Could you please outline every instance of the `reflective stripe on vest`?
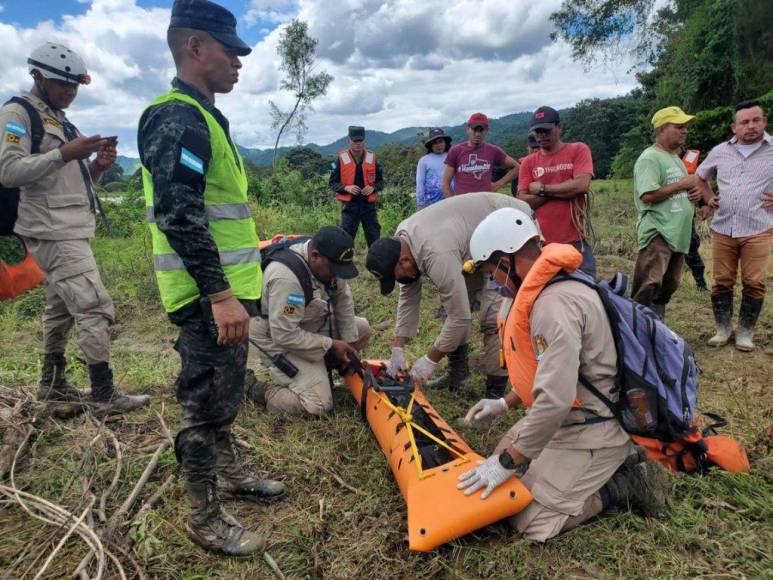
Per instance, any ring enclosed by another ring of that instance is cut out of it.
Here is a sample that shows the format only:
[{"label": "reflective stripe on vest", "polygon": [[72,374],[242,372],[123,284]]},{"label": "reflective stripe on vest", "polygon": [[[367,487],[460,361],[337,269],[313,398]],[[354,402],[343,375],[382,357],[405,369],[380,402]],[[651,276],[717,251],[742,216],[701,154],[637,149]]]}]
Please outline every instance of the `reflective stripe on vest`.
[{"label": "reflective stripe on vest", "polygon": [[[224,130],[213,116],[199,103],[191,97],[174,90],[155,99],[150,107],[176,100],[181,101],[197,108],[207,124],[212,154],[211,159],[206,169],[206,184],[203,196],[208,229],[217,247],[222,268],[229,285],[238,299],[252,300],[260,298],[261,282],[260,257],[257,237],[247,197],[247,178],[240,155],[231,144]],[[187,271],[182,260],[170,245],[166,235],[158,228],[154,211],[153,179],[147,168],[143,167],[142,172],[146,206],[146,214],[153,244],[153,260],[161,298],[166,312],[173,312],[199,298],[200,294],[197,284]],[[192,162],[186,149],[181,148],[179,162],[187,165]]]},{"label": "reflective stripe on vest", "polygon": [[[544,247],[539,257],[531,268],[518,290],[515,300],[507,311],[503,308],[499,311],[498,320],[499,332],[510,382],[525,406],[531,407],[533,400],[532,389],[538,364],[538,360],[533,347],[529,317],[534,303],[547,284],[562,270],[570,272],[576,271],[582,263],[582,254],[571,245],[554,243]],[[579,402],[575,401],[574,406],[579,407]]]},{"label": "reflective stripe on vest", "polygon": [[[225,266],[239,264],[244,264],[252,262],[260,261],[260,251],[256,248],[254,249],[246,249],[219,253],[221,265]],[[169,254],[153,255],[154,269],[158,271],[186,270],[184,264],[181,258],[174,252]]]},{"label": "reflective stripe on vest", "polygon": [[[251,214],[249,204],[221,204],[217,205],[209,205],[205,206],[205,210],[208,222],[223,220],[237,220],[250,218]],[[146,207],[147,221],[155,223],[156,222],[154,210],[153,206]]]}]

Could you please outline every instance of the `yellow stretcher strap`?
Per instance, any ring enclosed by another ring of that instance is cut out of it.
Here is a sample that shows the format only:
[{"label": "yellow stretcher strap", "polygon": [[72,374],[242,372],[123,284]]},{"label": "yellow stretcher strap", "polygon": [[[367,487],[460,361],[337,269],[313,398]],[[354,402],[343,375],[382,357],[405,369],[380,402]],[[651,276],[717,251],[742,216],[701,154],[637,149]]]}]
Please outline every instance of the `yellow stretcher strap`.
[{"label": "yellow stretcher strap", "polygon": [[412,393],[407,409],[392,403],[387,396],[379,392],[377,394],[381,399],[384,404],[396,413],[406,427],[412,452],[413,457],[419,473],[419,480],[429,476],[423,472],[421,458],[415,439],[413,430],[415,429],[433,441],[447,450],[459,459],[461,463],[468,462],[469,458],[467,456],[415,423],[414,424],[412,412],[415,400],[415,393]]}]

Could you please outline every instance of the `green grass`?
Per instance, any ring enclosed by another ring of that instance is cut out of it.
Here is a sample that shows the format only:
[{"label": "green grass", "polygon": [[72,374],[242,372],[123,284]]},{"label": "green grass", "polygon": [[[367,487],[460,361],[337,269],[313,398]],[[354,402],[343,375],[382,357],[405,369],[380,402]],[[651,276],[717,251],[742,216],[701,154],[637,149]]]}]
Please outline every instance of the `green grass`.
[{"label": "green grass", "polygon": [[[773,576],[773,460],[773,398],[770,391],[773,308],[768,300],[756,334],[757,351],[745,355],[730,347],[712,350],[704,345],[713,328],[707,295],[697,291],[688,272],[667,314],[670,325],[693,344],[702,370],[699,410],[719,412],[731,421],[726,432],[745,442],[752,461],[751,474],[735,475],[716,471],[704,476],[671,477],[672,505],[667,519],[649,521],[627,512],[612,512],[541,546],[523,540],[501,523],[421,555],[407,550],[405,505],[381,451],[347,391],[336,389],[334,413],[321,420],[269,416],[251,404],[244,405],[233,429],[254,447],[243,456],[262,475],[284,479],[290,490],[285,500],[272,504],[225,502],[225,507],[248,526],[269,536],[268,550],[288,577],[373,578],[445,577],[449,578],[658,577],[716,576],[760,578]],[[118,309],[113,344],[115,375],[127,391],[152,393],[153,406],[110,424],[123,445],[124,463],[120,485],[106,506],[109,516],[130,492],[162,436],[156,412],[162,413],[172,431],[179,422],[173,387],[180,360],[172,347],[177,334],[160,309],[150,265],[148,240],[141,227],[131,238],[118,240],[96,239],[94,246],[103,277]],[[17,471],[17,485],[77,511],[85,484],[98,496],[111,480],[116,461],[110,445],[98,439],[87,462],[82,457],[97,432],[94,424],[81,416],[45,430]],[[181,481],[165,493],[162,503],[130,531],[138,542],[135,556],[150,578],[267,578],[272,574],[261,558],[231,560],[206,554],[188,541],[183,527],[188,505]],[[39,371],[40,317],[44,303],[40,288],[15,300],[0,304],[0,384],[34,391]],[[631,273],[636,250],[630,182],[623,181],[594,182],[593,220],[600,273],[607,275],[619,270]],[[16,506],[5,504],[0,509],[0,576],[19,576],[39,553],[47,554],[62,534],[31,519]],[[321,225],[337,222],[338,207],[333,205],[255,207],[257,228],[263,238],[280,232],[310,232]],[[384,298],[367,272],[352,283],[357,311],[375,323],[394,318],[395,296]],[[462,393],[432,392],[428,395],[442,416],[453,425],[482,394],[483,377],[477,372],[470,388]],[[430,314],[439,302],[429,291],[422,306],[421,333],[406,349],[412,360],[423,354],[441,326]],[[519,415],[514,413],[483,432],[461,427],[458,431],[473,447],[486,455]],[[84,544],[72,537],[47,573],[48,578],[70,575],[85,552]],[[172,451],[167,451],[139,501],[144,501],[177,466]],[[392,338],[391,328],[375,336],[366,354],[386,358]],[[70,377],[83,385],[86,376],[74,339],[70,348]],[[385,233],[391,233],[403,215],[391,205],[381,212]],[[357,495],[339,485],[321,466],[327,467],[364,494]],[[710,269],[708,238],[702,225],[705,242],[702,252]],[[482,349],[478,335],[474,332],[474,360]],[[364,242],[358,237],[358,262],[362,267]],[[319,502],[324,499],[325,511],[320,519]]]}]

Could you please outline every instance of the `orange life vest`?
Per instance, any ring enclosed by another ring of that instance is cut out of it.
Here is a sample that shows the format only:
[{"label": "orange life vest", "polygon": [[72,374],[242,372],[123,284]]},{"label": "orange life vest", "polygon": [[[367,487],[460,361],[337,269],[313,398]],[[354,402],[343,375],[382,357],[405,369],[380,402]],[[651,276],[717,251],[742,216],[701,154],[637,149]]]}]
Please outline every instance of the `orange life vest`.
[{"label": "orange life vest", "polygon": [[[340,151],[338,157],[340,172],[341,183],[346,186],[355,184],[356,163],[350,151],[347,149]],[[362,168],[364,187],[374,186],[376,181],[376,156],[374,152],[365,149],[362,162]],[[340,192],[335,195],[337,200],[343,202],[348,202],[352,200],[353,196],[345,192]],[[366,198],[369,203],[376,203],[378,196],[375,191]]]},{"label": "orange life vest", "polygon": [[[500,310],[498,318],[498,325],[504,358],[511,384],[525,406],[530,407],[533,402],[532,389],[537,368],[538,360],[532,340],[529,318],[533,305],[546,285],[562,270],[572,272],[578,269],[582,262],[582,254],[571,245],[554,243],[544,247],[540,256],[530,270],[518,291],[514,302],[506,301]],[[573,406],[580,407],[579,402],[575,401]]]}]

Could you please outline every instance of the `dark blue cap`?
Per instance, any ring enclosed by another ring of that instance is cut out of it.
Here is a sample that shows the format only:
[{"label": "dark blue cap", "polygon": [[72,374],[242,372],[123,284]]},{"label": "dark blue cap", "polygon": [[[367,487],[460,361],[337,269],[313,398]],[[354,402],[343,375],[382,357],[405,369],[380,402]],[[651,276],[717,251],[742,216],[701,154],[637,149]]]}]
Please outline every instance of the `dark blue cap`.
[{"label": "dark blue cap", "polygon": [[169,28],[188,28],[205,31],[222,44],[237,51],[238,56],[246,56],[253,50],[236,33],[236,17],[225,8],[208,0],[175,0],[172,8]]}]

